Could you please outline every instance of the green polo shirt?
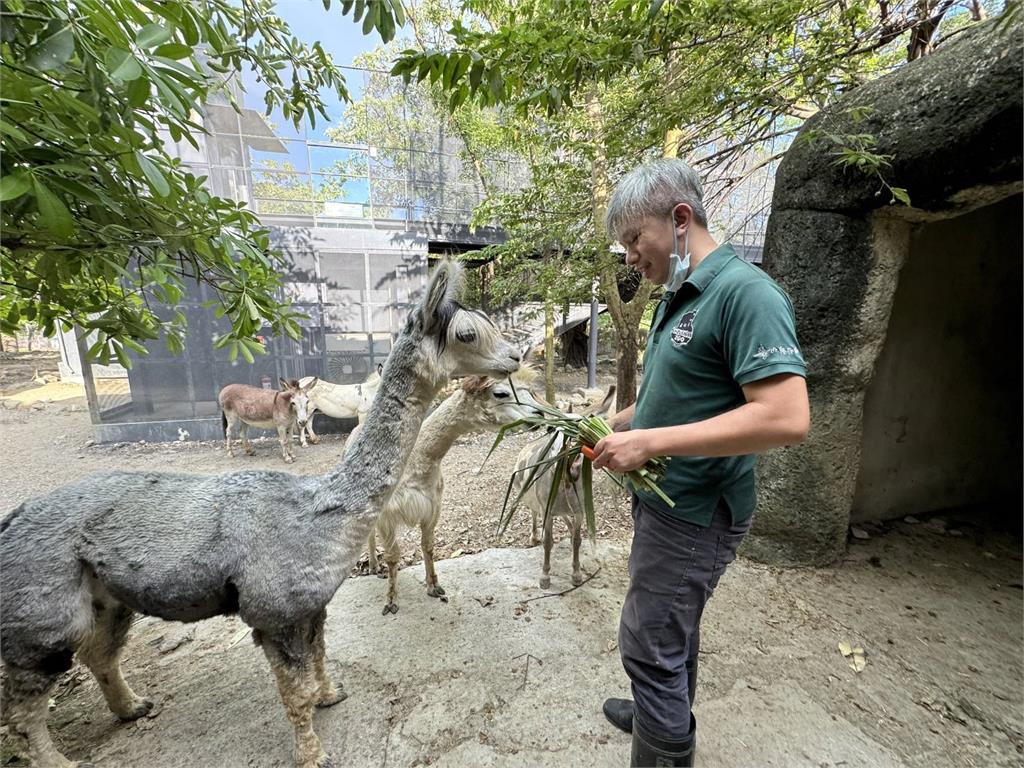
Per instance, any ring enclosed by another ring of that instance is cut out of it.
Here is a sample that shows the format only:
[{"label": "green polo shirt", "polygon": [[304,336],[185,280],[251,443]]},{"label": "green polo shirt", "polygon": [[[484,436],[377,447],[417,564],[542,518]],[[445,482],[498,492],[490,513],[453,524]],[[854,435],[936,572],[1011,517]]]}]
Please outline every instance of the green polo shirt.
[{"label": "green polo shirt", "polygon": [[[703,421],[745,404],[742,385],[785,372],[806,376],[806,366],[797,342],[793,307],[786,293],[760,269],[740,259],[730,245],[722,245],[706,256],[692,272],[678,292],[665,294],[655,311],[644,357],[645,370],[632,423],[634,429],[665,427]],[[709,525],[720,498],[725,500],[736,523],[752,516],[756,501],[754,470],[756,454],[731,457],[671,457],[661,488],[676,505],[670,508],[655,495],[639,491],[643,503],[679,518],[703,526]]]}]

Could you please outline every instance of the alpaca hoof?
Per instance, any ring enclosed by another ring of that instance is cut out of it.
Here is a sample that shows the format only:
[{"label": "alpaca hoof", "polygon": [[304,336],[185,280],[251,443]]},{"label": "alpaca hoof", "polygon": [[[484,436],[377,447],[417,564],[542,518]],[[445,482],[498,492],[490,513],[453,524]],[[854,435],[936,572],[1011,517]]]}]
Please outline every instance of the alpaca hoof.
[{"label": "alpaca hoof", "polygon": [[289,456],[285,456],[284,459],[285,463],[293,463],[294,459],[293,458]]},{"label": "alpaca hoof", "polygon": [[550,588],[550,576],[542,576],[539,582],[540,588],[545,590]]},{"label": "alpaca hoof", "polygon": [[150,713],[154,707],[154,701],[144,698],[138,698],[127,708],[123,711],[116,713],[121,720],[130,721],[138,719]]},{"label": "alpaca hoof", "polygon": [[428,596],[442,598],[446,593],[444,589],[440,586],[435,584],[428,588],[427,592]]},{"label": "alpaca hoof", "polygon": [[541,539],[536,537],[531,537],[530,544],[531,547],[535,547],[541,544]]},{"label": "alpaca hoof", "polygon": [[573,573],[571,579],[572,584],[577,587],[581,585],[584,581],[582,573]]},{"label": "alpaca hoof", "polygon": [[322,708],[327,708],[343,701],[349,696],[343,689],[337,689],[333,687],[328,690],[320,694],[316,706]]},{"label": "alpaca hoof", "polygon": [[310,437],[309,439],[309,443],[312,444],[319,444],[321,441],[319,437]]},{"label": "alpaca hoof", "polygon": [[388,603],[383,607],[382,615],[395,614],[398,612],[399,608],[397,604],[393,603]]},{"label": "alpaca hoof", "polygon": [[378,567],[375,573],[379,579],[387,579],[387,573],[385,569]]}]

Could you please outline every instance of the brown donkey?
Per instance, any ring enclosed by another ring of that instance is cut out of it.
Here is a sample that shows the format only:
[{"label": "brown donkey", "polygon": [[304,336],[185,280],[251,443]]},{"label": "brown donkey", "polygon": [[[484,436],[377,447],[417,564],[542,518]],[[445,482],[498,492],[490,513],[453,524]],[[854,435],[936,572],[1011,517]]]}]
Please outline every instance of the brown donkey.
[{"label": "brown donkey", "polygon": [[294,459],[291,436],[297,426],[300,430],[306,426],[308,418],[308,391],[319,381],[315,377],[303,387],[295,380],[280,379],[283,390],[270,390],[242,384],[229,384],[220,391],[217,399],[221,409],[227,454],[234,457],[231,441],[231,434],[237,424],[245,453],[251,456],[254,452],[247,436],[248,426],[277,430],[285,463],[291,463]]}]

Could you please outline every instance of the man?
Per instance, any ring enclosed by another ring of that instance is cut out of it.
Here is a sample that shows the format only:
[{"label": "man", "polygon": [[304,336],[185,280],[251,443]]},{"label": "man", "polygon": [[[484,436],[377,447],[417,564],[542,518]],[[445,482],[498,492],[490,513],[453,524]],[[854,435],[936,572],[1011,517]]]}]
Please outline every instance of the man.
[{"label": "man", "polygon": [[615,432],[596,444],[594,466],[618,472],[633,470],[655,456],[672,456],[661,489],[675,502],[672,507],[648,492],[633,493],[634,536],[629,564],[631,582],[622,610],[619,638],[621,659],[632,684],[634,700],[608,699],[603,708],[610,722],[633,735],[631,766],[693,766],[697,722],[691,711],[696,685],[701,616],[706,603],[749,528],[755,504],[754,453],[803,441],[809,428],[809,409],[805,381],[806,367],[797,343],[792,305],[784,292],[764,272],[740,259],[730,245],[718,245],[709,233],[698,175],[682,160],[664,159],[640,166],[621,180],[609,201],[607,228],[626,248],[626,263],[667,290],[655,312],[645,354],[645,372],[635,405],[621,411],[612,422]]}]

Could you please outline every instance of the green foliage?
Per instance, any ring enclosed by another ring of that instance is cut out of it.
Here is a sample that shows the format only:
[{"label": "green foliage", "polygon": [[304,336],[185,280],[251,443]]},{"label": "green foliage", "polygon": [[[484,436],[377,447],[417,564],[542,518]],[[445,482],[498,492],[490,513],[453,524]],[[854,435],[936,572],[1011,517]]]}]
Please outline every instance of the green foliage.
[{"label": "green foliage", "polygon": [[[276,334],[299,335],[298,316],[280,297],[279,257],[271,251],[267,232],[243,205],[210,195],[198,179],[165,150],[169,141],[187,141],[198,149],[203,104],[225,98],[235,105],[238,72],[247,67],[266,88],[266,110],[278,108],[297,125],[327,114],[319,91],[328,87],[347,100],[343,75],[319,44],[300,44],[267,0],[65,0],[4,0],[0,5],[0,64],[3,81],[0,169],[0,330],[12,332],[25,321],[37,322],[47,336],[76,324],[97,334],[89,356],[105,363],[115,357],[127,365],[126,347],[143,354],[142,342],[164,336],[171,350],[182,349],[186,318],[177,308],[189,279],[213,285],[219,298],[218,313],[230,320],[231,330],[217,342],[248,360],[264,350],[254,335],[266,325]],[[405,19],[399,0],[343,0],[341,10],[388,40]]]}]

